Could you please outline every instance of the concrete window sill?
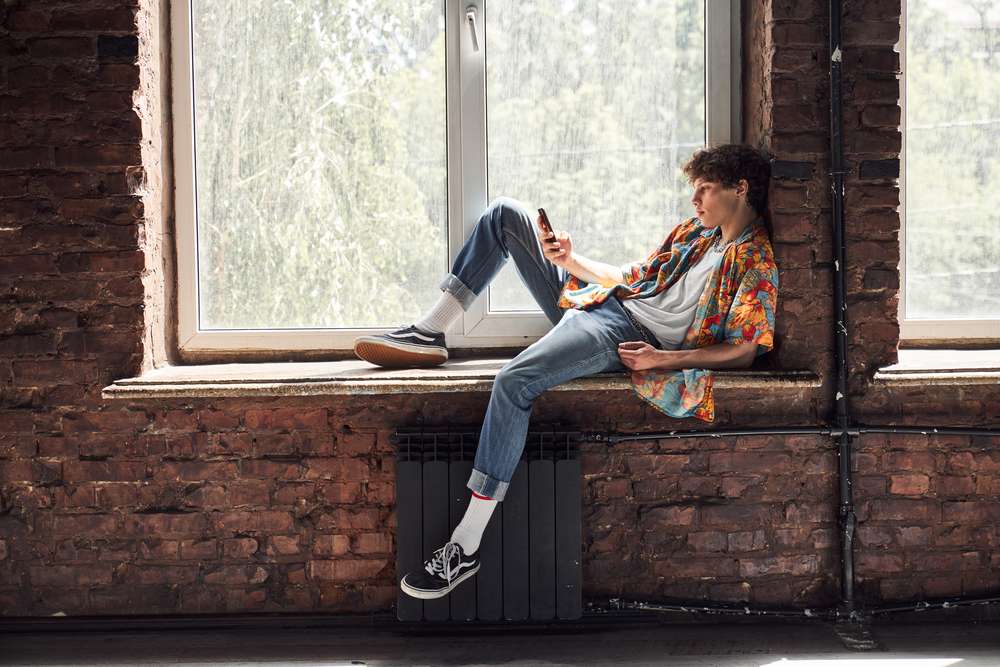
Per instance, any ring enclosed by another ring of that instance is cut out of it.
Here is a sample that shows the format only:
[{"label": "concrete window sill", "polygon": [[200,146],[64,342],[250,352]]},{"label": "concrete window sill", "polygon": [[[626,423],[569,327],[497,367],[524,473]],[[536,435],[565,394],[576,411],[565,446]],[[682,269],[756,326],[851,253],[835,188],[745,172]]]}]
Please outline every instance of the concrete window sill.
[{"label": "concrete window sill", "polygon": [[[241,363],[161,367],[134,378],[121,379],[103,389],[102,396],[109,399],[213,397],[395,394],[443,392],[490,392],[496,375],[509,358],[453,359],[443,365],[428,369],[383,370],[361,360],[281,363]],[[719,389],[738,388],[778,389],[820,387],[819,376],[809,371],[717,371],[715,387]],[[624,372],[599,374],[570,381],[552,388],[559,391],[600,390],[627,390],[632,387],[628,375]]]},{"label": "concrete window sill", "polygon": [[898,385],[926,385],[930,384],[951,385],[986,384],[1000,384],[1000,350],[918,349],[900,349],[898,353],[898,363],[879,369],[874,376],[874,380],[879,383]]}]

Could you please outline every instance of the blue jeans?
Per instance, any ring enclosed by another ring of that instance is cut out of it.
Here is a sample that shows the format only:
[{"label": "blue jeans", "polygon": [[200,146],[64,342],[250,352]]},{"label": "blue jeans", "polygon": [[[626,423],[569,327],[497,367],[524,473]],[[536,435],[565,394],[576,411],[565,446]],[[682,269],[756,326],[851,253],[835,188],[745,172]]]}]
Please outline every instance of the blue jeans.
[{"label": "blue jeans", "polygon": [[502,367],[496,376],[481,433],[472,472],[466,487],[479,494],[502,501],[523,450],[534,400],[547,389],[576,378],[603,372],[627,371],[618,354],[618,344],[624,341],[643,340],[643,336],[630,320],[618,298],[611,298],[591,310],[561,309],[556,304],[568,272],[546,259],[535,231],[534,216],[518,201],[504,196],[493,201],[481,217],[440,286],[442,290],[452,293],[466,310],[511,257],[520,276],[541,309],[555,326]]}]

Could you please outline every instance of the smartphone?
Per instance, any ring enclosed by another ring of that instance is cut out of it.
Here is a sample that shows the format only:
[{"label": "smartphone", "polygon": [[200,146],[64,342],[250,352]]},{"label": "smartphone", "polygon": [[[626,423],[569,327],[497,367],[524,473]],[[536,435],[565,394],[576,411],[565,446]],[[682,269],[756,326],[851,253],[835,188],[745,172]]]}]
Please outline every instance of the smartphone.
[{"label": "smartphone", "polygon": [[538,211],[541,218],[541,223],[546,233],[550,236],[554,236],[553,228],[552,227],[545,211],[543,208],[539,208]]}]

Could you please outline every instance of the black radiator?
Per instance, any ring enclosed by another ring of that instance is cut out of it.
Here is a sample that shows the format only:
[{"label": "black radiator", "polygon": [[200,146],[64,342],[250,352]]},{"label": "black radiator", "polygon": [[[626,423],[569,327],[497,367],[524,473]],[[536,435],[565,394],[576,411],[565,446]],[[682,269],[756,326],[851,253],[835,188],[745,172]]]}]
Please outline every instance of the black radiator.
[{"label": "black radiator", "polygon": [[[522,456],[503,501],[496,507],[479,546],[481,565],[478,573],[442,598],[424,601],[397,591],[397,618],[402,621],[471,621],[579,619],[582,615],[580,432],[569,431],[529,431]],[[407,572],[421,569],[434,550],[445,544],[465,513],[471,492],[465,485],[471,473],[479,434],[477,429],[420,428],[398,429],[391,438],[397,449],[396,482],[397,534],[397,584]]]}]

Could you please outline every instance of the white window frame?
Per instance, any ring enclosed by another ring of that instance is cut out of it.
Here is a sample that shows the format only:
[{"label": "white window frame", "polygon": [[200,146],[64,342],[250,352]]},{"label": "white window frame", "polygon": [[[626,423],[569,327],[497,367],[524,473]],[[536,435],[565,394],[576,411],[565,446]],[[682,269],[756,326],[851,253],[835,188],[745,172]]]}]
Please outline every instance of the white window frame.
[{"label": "white window frame", "polygon": [[899,211],[900,215],[900,261],[899,265],[900,283],[897,315],[900,329],[900,341],[946,344],[950,341],[964,341],[979,340],[1000,342],[1000,320],[976,319],[955,319],[939,320],[906,318],[906,178],[905,174],[906,156],[906,47],[907,43],[906,22],[908,0],[902,0],[901,4],[899,49],[900,55],[900,97],[902,142],[901,146],[899,191],[900,201]]},{"label": "white window frame", "polygon": [[[330,350],[351,350],[356,336],[389,331],[399,322],[380,328],[229,330],[201,330],[198,326],[198,263],[194,171],[193,81],[192,42],[190,0],[175,0],[171,5],[171,59],[173,152],[177,273],[177,344],[183,359],[184,353],[271,352]],[[485,83],[483,19],[478,23],[480,51],[474,52],[465,16],[466,7],[475,6],[478,17],[485,17],[484,0],[444,0],[446,16],[446,111],[448,126],[448,220],[462,220],[462,225],[449,225],[448,266],[454,261],[488,203],[486,184]],[[741,54],[739,0],[706,0],[706,136],[708,145],[733,142],[742,136],[740,86]],[[479,298],[446,334],[450,348],[524,347],[541,338],[552,326],[540,311],[486,313],[486,298]]]}]

